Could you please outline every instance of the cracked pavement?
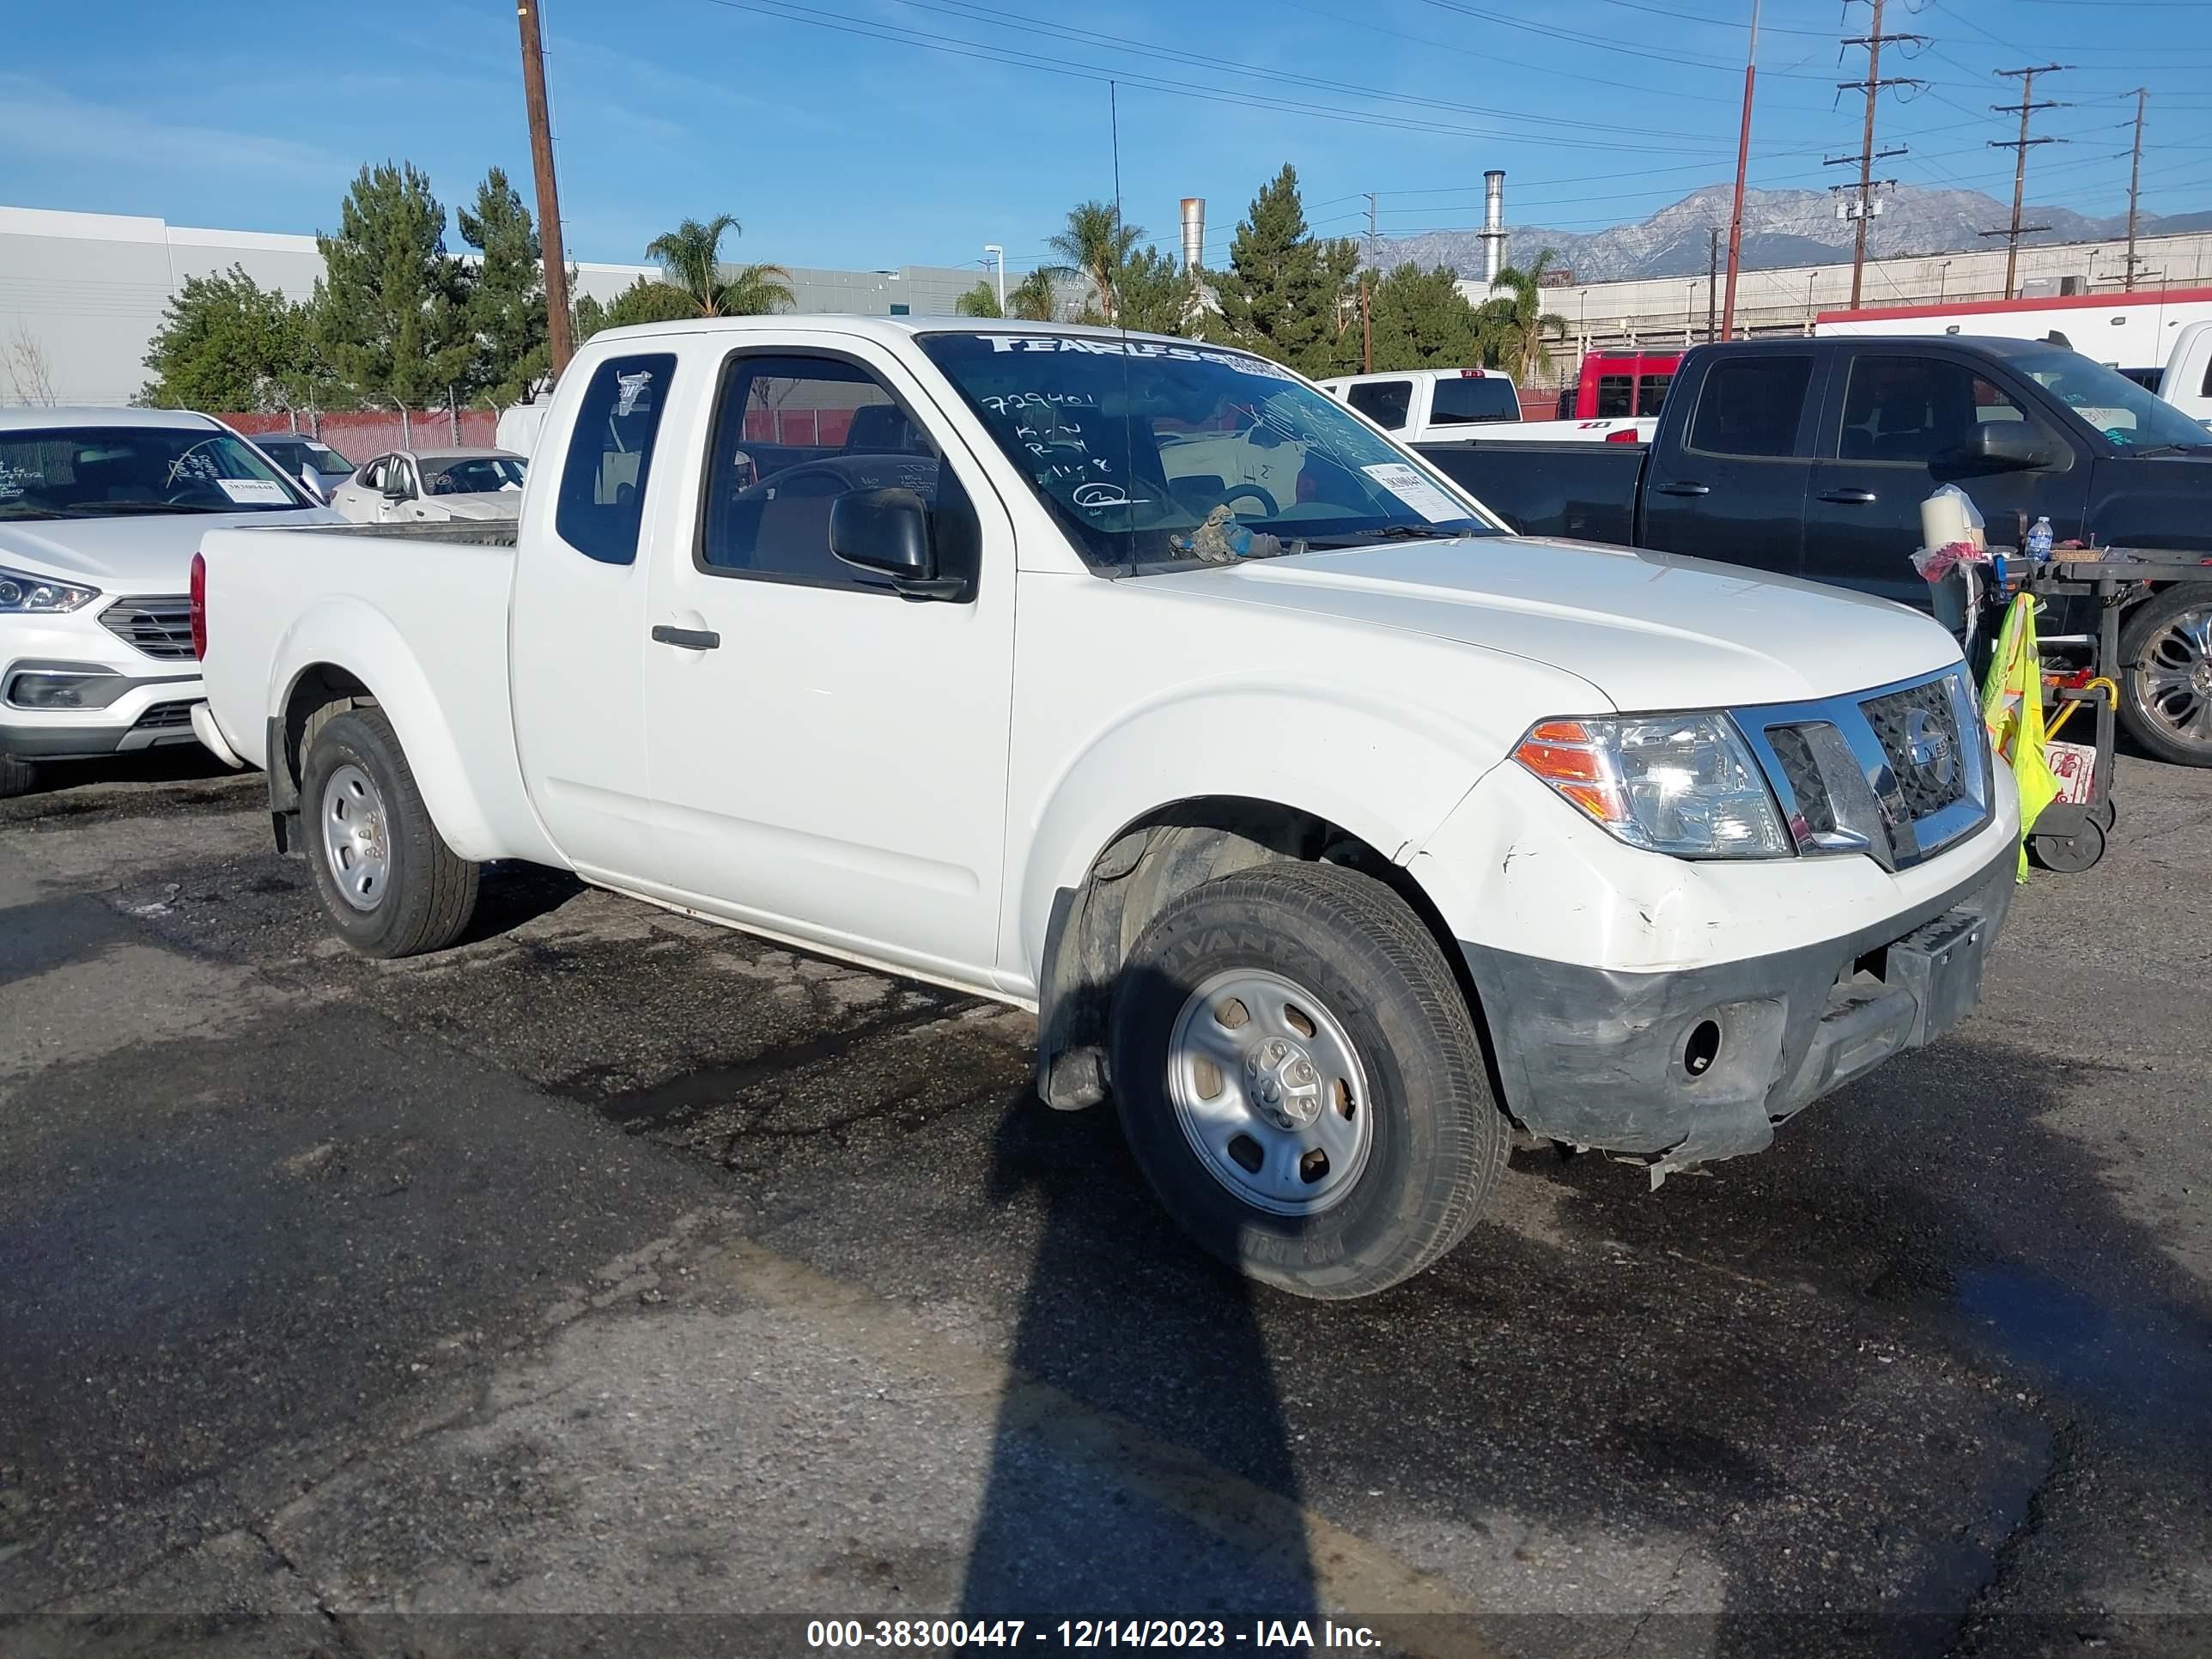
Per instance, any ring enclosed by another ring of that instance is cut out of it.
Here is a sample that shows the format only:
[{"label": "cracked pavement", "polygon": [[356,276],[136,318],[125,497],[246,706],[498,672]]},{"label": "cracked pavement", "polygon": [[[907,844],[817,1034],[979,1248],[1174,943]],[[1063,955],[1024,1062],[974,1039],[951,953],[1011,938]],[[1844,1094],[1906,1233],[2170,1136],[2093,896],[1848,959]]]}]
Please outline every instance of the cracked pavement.
[{"label": "cracked pavement", "polygon": [[1892,1064],[1793,1121],[1771,1152],[1666,1183],[1605,1159],[1516,1152],[1493,1214],[1437,1270],[1377,1299],[1324,1307],[1250,1287],[1194,1255],[1154,1209],[1105,1114],[1051,1115],[1028,1095],[1031,1021],[1017,1012],[805,956],[523,869],[496,870],[468,943],[397,965],[356,960],[325,934],[304,868],[270,852],[256,787],[173,755],[0,805],[0,1652],[20,1654],[799,1653],[810,1618],[1221,1618],[1233,1648],[1274,1620],[1364,1624],[1391,1652],[1531,1655],[2178,1655],[2212,1650],[2212,1085],[2202,1006],[2212,954],[2212,775],[2124,762],[2115,850],[2089,875],[2037,877],[2021,894],[1981,1011],[1948,1043]]}]

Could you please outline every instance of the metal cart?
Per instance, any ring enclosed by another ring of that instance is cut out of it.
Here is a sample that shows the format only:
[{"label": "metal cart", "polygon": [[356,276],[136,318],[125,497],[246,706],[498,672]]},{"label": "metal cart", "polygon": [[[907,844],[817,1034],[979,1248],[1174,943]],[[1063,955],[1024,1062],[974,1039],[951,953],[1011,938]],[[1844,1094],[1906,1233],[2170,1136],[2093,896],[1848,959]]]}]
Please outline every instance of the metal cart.
[{"label": "metal cart", "polygon": [[2055,872],[2076,872],[2090,869],[2101,859],[2118,814],[2112,793],[2118,683],[2120,672],[2120,618],[2123,609],[2157,582],[2175,580],[2185,570],[2202,574],[2203,553],[2124,548],[2061,549],[2049,562],[2032,566],[2015,547],[1991,547],[2008,560],[2007,580],[2002,593],[1992,587],[1984,599],[1990,615],[1980,632],[1984,641],[1993,637],[1997,614],[2012,595],[2023,589],[2049,601],[2093,599],[2095,608],[2093,629],[2085,635],[2060,635],[2046,640],[2047,646],[2085,642],[2091,659],[2087,684],[2058,684],[2052,693],[2061,709],[2087,702],[2094,711],[2095,763],[2091,797],[2086,803],[2053,802],[2039,816],[2027,847],[2038,863]]}]

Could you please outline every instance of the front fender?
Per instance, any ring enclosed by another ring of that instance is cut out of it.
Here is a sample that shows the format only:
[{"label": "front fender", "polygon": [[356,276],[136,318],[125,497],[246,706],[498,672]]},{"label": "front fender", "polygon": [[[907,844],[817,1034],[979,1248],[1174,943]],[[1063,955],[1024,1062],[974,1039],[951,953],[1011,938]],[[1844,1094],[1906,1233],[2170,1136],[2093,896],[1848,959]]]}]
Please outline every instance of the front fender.
[{"label": "front fender", "polygon": [[[550,854],[516,848],[495,830],[479,780],[472,777],[424,666],[388,616],[356,597],[339,595],[319,599],[296,617],[276,645],[267,708],[280,715],[289,709],[293,693],[306,672],[323,664],[343,671],[367,687],[391,723],[438,831],[459,857],[477,861],[502,857],[545,857]],[[499,762],[512,769],[512,742]],[[503,708],[507,691],[502,680],[496,690]],[[272,768],[283,758],[270,756]]]},{"label": "front fender", "polygon": [[1293,809],[1328,820],[1397,862],[1405,862],[1504,750],[1479,717],[1462,719],[1361,688],[1271,678],[1181,690],[1132,710],[1075,751],[1045,790],[1022,872],[1008,958],[1034,989],[1041,975],[1056,895],[1079,888],[1101,853],[1130,826],[1177,802],[1200,798],[1240,798]]}]

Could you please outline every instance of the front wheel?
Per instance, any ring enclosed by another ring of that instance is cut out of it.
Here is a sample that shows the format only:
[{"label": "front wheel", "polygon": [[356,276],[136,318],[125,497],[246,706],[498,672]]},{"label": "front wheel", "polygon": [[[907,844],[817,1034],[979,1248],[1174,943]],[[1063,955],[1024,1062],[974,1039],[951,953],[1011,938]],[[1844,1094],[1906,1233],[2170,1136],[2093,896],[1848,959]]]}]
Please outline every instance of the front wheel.
[{"label": "front wheel", "polygon": [[2212,584],[2180,584],[2160,592],[2130,614],[2121,636],[2121,720],[2131,738],[2154,757],[2186,766],[2212,766]]},{"label": "front wheel", "polygon": [[9,799],[30,793],[37,782],[37,770],[31,763],[0,755],[0,799]]},{"label": "front wheel", "polygon": [[1171,900],[1141,935],[1117,986],[1112,1029],[1112,1078],[1118,1110],[1135,1158],[1170,1215],[1203,1247],[1248,1275],[1301,1296],[1345,1299],[1381,1291],[1430,1266],[1462,1237],[1490,1200],[1509,1147],[1508,1125],[1492,1098],[1472,1015],[1441,951],[1408,906],[1378,882],[1336,866],[1287,864],[1229,875]]},{"label": "front wheel", "polygon": [[443,948],[461,935],[476,909],[480,866],[456,855],[438,834],[395,733],[380,708],[358,706],[312,721],[301,782],[301,805],[307,853],[325,909],[339,936],[364,956],[390,959]]}]

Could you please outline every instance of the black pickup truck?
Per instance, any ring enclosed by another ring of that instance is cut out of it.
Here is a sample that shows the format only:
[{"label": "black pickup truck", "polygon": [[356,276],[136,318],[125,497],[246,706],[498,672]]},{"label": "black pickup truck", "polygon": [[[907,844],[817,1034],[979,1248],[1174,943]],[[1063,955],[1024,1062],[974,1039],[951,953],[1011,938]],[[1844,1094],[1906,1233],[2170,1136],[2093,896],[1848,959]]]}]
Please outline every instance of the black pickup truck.
[{"label": "black pickup truck", "polygon": [[[2112,370],[2056,344],[1992,338],[1856,337],[1734,343],[1694,348],[1679,367],[1650,444],[1472,442],[1425,447],[1423,453],[1520,532],[1635,545],[1838,583],[1929,611],[1932,592],[1909,561],[1920,542],[1919,503],[1942,483],[1957,483],[1981,509],[1991,544],[2014,543],[2020,518],[2049,517],[2057,538],[2207,554],[2206,581],[2170,583],[2135,604],[2121,634],[2121,723],[2148,752],[2179,763],[2212,766],[2212,432]],[[2087,618],[2064,618],[2060,627],[2087,629]]]}]

